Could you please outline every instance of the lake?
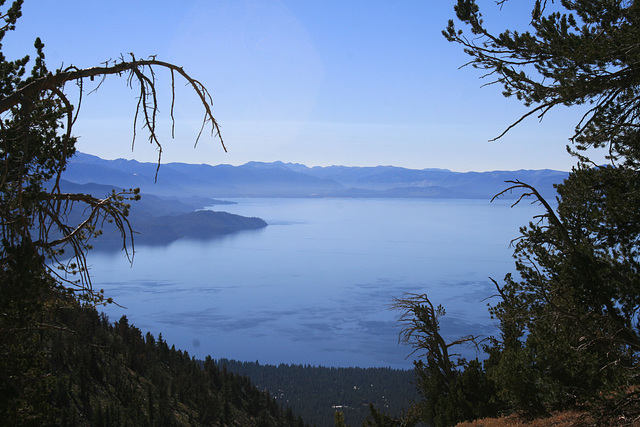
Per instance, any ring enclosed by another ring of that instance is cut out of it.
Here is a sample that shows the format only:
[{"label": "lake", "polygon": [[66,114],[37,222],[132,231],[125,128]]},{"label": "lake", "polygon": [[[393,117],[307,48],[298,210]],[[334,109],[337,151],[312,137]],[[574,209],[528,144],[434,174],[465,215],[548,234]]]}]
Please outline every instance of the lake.
[{"label": "lake", "polygon": [[[270,226],[256,231],[249,231],[210,240],[178,240],[167,246],[137,246],[133,265],[129,264],[123,254],[93,251],[88,258],[94,285],[127,309],[111,305],[104,310],[114,322],[124,314],[140,330],[162,335],[167,342],[197,357],[227,358],[276,365],[281,363],[338,366],[412,368],[411,348],[398,344],[398,313],[388,309],[394,298],[406,293],[427,293],[434,304],[441,304],[448,310],[441,327],[449,340],[472,333],[487,336],[497,331],[487,312],[485,299],[496,294],[490,276],[500,281],[506,273],[515,271],[510,241],[518,236],[518,229],[542,209],[525,202],[511,209],[511,201],[417,199],[264,199],[231,199],[238,204],[215,206],[211,209],[264,218]],[[465,357],[475,357],[474,350],[462,348]]]}]

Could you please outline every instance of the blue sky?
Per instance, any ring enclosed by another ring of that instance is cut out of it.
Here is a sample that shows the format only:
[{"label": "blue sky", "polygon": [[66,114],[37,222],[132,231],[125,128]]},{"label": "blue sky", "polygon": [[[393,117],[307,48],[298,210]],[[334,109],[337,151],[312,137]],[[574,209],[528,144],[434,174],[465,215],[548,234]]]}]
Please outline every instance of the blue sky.
[{"label": "blue sky", "polygon": [[[459,67],[468,60],[459,46],[447,42],[440,33],[453,13],[454,0],[332,0],[134,1],[97,2],[27,0],[16,31],[6,36],[2,48],[10,59],[32,52],[34,37],[41,36],[50,69],[66,66],[90,67],[132,52],[139,58],[155,55],[161,60],[176,63],[207,86],[215,102],[214,112],[229,150],[226,154],[215,140],[206,137],[193,149],[202,114],[192,93],[180,87],[177,94],[176,139],[170,139],[168,73],[157,72],[162,94],[160,112],[164,162],[178,162],[239,165],[251,161],[281,161],[323,166],[337,164],[353,166],[393,165],[414,168],[446,168],[458,171],[512,170],[546,168],[568,170],[575,162],[564,149],[581,112],[559,109],[540,122],[533,117],[497,142],[488,142],[526,111],[517,101],[503,98],[499,86],[484,87],[479,70]],[[141,161],[155,161],[158,155],[139,129],[136,147],[130,150],[137,91],[128,89],[125,78],[109,77],[98,92],[85,96],[74,132],[79,137],[78,150],[106,158],[134,158]],[[486,7],[486,21],[497,29],[527,23],[530,2],[508,1],[501,12],[492,0],[478,2]]]}]

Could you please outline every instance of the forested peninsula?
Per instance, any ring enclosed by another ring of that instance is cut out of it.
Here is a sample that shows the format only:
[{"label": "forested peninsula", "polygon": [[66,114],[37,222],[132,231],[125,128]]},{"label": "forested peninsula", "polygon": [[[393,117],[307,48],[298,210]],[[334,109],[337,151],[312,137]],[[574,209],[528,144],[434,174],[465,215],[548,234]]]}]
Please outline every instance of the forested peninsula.
[{"label": "forested peninsula", "polygon": [[[234,202],[195,196],[185,197],[167,196],[139,193],[139,199],[129,204],[127,219],[135,235],[133,242],[140,245],[165,245],[182,238],[201,240],[211,239],[247,230],[258,230],[268,225],[264,220],[254,217],[246,217],[217,210]],[[94,183],[79,184],[60,179],[59,186],[64,192],[89,194],[97,198],[108,196],[113,190],[114,186]],[[92,243],[95,249],[119,250],[122,246],[121,234],[115,225],[107,223],[102,225],[101,232]],[[71,209],[68,215],[73,221],[80,222],[85,212],[78,209]]]}]

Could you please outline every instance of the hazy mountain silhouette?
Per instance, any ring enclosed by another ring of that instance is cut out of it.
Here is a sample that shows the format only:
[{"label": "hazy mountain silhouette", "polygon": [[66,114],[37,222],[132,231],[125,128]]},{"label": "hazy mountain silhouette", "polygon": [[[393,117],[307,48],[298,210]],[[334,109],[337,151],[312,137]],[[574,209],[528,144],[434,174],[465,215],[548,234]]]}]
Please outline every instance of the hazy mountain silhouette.
[{"label": "hazy mountain silhouette", "polygon": [[444,169],[427,169],[417,170],[391,166],[361,167],[334,166],[326,167],[309,167],[300,164],[277,162],[270,163],[250,162],[241,166],[170,163],[161,165],[155,182],[157,164],[138,162],[134,160],[104,160],[94,156],[80,153],[70,161],[63,178],[74,183],[102,183],[124,188],[139,187],[144,193],[177,197],[189,196],[226,198],[237,197],[383,197],[462,198],[489,199],[507,187],[506,180],[519,180],[534,186],[545,196],[552,197],[555,193],[552,184],[562,182],[568,172],[549,170],[533,170],[474,172],[455,172]]}]

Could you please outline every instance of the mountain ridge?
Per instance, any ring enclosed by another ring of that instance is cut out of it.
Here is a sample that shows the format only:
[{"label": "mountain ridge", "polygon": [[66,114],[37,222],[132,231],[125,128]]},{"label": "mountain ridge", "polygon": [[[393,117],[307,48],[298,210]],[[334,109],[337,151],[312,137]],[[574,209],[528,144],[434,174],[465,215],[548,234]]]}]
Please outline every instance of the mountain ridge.
[{"label": "mountain ridge", "polygon": [[[241,166],[176,163],[161,164],[159,171],[156,163],[147,163],[124,159],[108,160],[79,152],[69,163],[63,178],[74,183],[83,184],[91,182],[106,183],[124,188],[140,187],[144,193],[176,197],[193,196],[222,198],[261,197],[404,197],[474,199],[489,199],[509,186],[504,181],[519,180],[536,187],[544,197],[555,197],[554,184],[562,182],[569,172],[547,169],[531,170],[472,172],[454,172],[447,169],[411,169],[393,166],[360,167],[356,166],[317,166],[309,167],[298,163],[270,162],[249,162]],[[504,198],[517,198],[518,194],[508,195]]]}]

